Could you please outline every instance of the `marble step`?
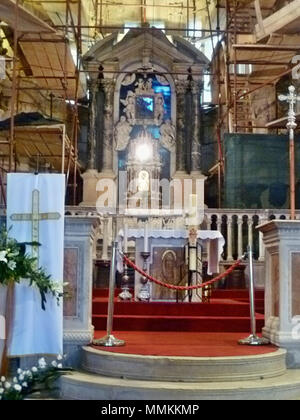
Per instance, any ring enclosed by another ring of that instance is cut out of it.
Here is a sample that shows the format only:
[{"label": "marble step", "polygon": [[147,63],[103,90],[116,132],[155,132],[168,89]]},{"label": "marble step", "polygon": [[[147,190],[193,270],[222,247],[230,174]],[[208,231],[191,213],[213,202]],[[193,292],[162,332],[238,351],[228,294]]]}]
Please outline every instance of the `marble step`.
[{"label": "marble step", "polygon": [[173,382],[213,382],[257,380],[264,378],[273,378],[285,374],[286,370],[286,351],[282,348],[269,353],[251,356],[217,357],[193,357],[159,356],[148,356],[133,354],[114,353],[109,351],[97,350],[91,347],[83,347],[82,352],[82,367],[84,371],[109,377],[124,378],[128,379]]},{"label": "marble step", "polygon": [[[211,302],[212,303],[186,303],[164,302],[153,302],[149,303],[139,302],[120,302],[116,301],[114,307],[114,315],[146,315],[175,316],[216,316],[225,317],[229,316],[248,317],[250,313],[249,302],[237,302],[219,299]],[[93,315],[100,315],[107,314],[108,308],[108,302],[100,298],[95,298],[93,301]]]},{"label": "marble step", "polygon": [[[242,316],[243,317],[231,316],[224,317],[220,316],[178,316],[144,315],[114,315],[114,329],[118,331],[179,331],[202,332],[237,332],[244,333],[250,330],[250,317]],[[98,331],[106,329],[107,321],[107,315],[93,315],[92,321],[94,328]],[[257,332],[260,333],[264,325],[264,317],[257,312]]]},{"label": "marble step", "polygon": [[61,398],[65,400],[102,400],[110,401],[125,400],[140,401],[147,400],[148,404],[153,405],[149,401],[157,400],[161,401],[204,400],[300,400],[300,370],[288,370],[285,374],[279,377],[260,380],[224,382],[190,383],[181,383],[133,380],[105,377],[97,375],[84,373],[75,373],[71,375],[65,376],[61,379]]}]

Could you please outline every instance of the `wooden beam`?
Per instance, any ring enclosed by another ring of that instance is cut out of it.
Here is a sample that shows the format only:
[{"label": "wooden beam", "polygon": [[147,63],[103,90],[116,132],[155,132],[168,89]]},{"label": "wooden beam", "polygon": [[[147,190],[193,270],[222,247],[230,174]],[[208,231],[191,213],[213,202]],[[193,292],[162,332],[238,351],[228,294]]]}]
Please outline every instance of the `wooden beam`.
[{"label": "wooden beam", "polygon": [[263,36],[265,33],[265,32],[263,20],[261,8],[260,4],[260,0],[255,0],[254,5],[255,5],[255,9],[257,21],[261,32]]},{"label": "wooden beam", "polygon": [[[56,31],[46,23],[42,20],[37,17],[26,9],[20,5],[18,5],[19,22],[18,23],[18,32],[24,32],[22,31],[33,33],[55,33]],[[7,23],[14,28],[15,26],[15,9],[16,5],[14,1],[10,0],[1,0],[0,5],[0,15],[2,20]]]},{"label": "wooden beam", "polygon": [[259,44],[234,44],[231,46],[235,49],[250,51],[253,50],[261,51],[265,50],[270,51],[296,51],[300,50],[300,46],[299,45],[295,46],[289,45],[279,45]]}]

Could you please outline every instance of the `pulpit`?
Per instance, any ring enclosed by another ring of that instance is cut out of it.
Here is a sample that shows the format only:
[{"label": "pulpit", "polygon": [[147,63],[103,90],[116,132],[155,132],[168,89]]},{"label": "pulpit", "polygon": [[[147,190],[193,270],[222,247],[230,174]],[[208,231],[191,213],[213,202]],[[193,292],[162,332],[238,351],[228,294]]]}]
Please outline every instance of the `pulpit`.
[{"label": "pulpit", "polygon": [[[144,252],[151,254],[147,260],[147,272],[152,276],[165,283],[175,285],[187,285],[188,281],[188,269],[185,250],[189,233],[187,230],[158,230],[128,229],[128,240],[135,240],[136,246],[136,265],[143,269],[145,260],[143,256]],[[206,249],[208,262],[208,274],[219,273],[219,262],[225,241],[222,235],[219,231],[203,231],[201,230],[197,232],[197,243]],[[177,296],[175,291],[150,283],[150,300],[155,301],[175,301]],[[137,300],[142,286],[140,274],[136,273],[135,278],[135,288],[134,295]],[[196,291],[193,295],[193,300],[198,301]],[[184,299],[184,294],[180,297]]]}]

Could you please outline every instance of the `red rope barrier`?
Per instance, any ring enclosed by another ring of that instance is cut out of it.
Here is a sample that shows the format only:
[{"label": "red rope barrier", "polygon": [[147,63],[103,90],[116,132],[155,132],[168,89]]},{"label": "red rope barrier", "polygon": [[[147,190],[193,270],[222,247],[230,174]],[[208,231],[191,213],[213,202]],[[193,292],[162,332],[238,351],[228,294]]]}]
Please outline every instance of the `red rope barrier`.
[{"label": "red rope barrier", "polygon": [[129,266],[146,278],[150,281],[155,283],[163,287],[165,287],[169,289],[182,291],[193,290],[203,288],[214,283],[219,281],[225,277],[229,274],[237,267],[241,265],[242,261],[242,259],[239,260],[223,273],[211,280],[207,282],[198,285],[190,286],[176,286],[162,282],[161,281],[156,279],[150,275],[145,272],[134,264],[129,258],[124,255],[123,256],[124,262],[125,262],[127,266]]}]

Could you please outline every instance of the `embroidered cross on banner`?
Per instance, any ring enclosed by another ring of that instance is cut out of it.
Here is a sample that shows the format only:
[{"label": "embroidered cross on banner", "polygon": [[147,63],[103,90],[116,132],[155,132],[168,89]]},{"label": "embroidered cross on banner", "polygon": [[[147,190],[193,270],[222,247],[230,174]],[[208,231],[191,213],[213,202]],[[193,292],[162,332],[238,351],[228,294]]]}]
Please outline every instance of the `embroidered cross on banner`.
[{"label": "embroidered cross on banner", "polygon": [[[32,236],[31,241],[38,243],[39,241],[39,236],[40,222],[45,221],[55,220],[59,220],[61,216],[59,213],[40,213],[40,193],[37,189],[32,192],[32,213],[28,213],[16,214],[11,215],[11,220],[15,222],[32,222]],[[38,263],[39,257],[39,245],[32,245],[32,257],[36,258]]]}]

